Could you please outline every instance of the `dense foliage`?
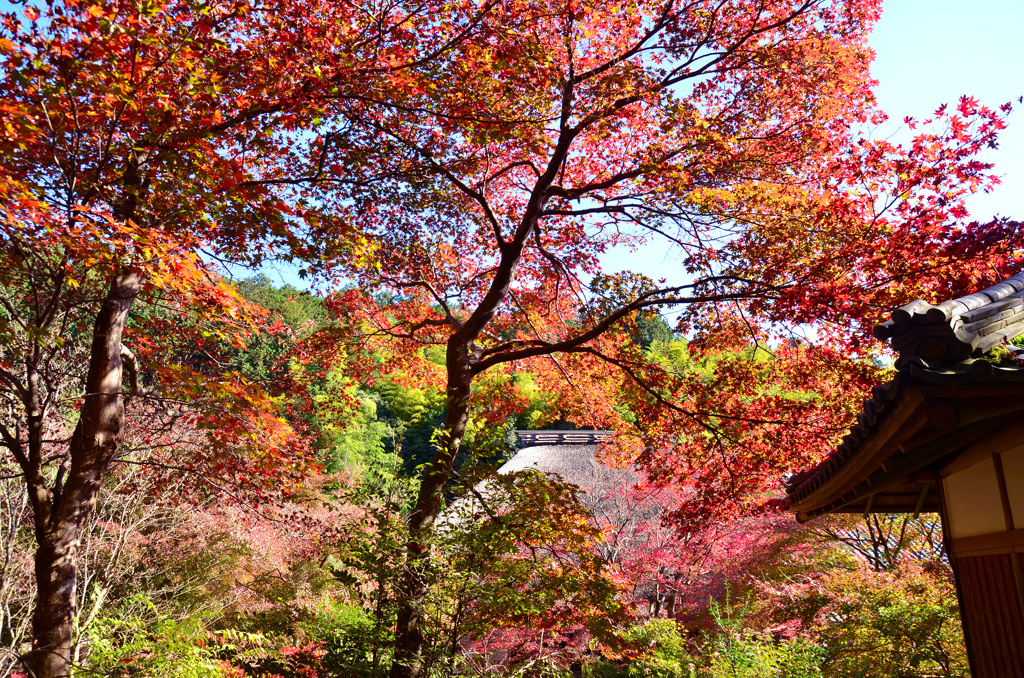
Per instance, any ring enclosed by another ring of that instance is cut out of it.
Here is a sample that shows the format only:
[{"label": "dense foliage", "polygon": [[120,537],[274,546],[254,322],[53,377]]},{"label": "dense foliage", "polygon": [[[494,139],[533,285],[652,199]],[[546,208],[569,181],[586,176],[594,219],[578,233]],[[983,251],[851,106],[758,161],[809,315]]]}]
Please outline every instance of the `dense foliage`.
[{"label": "dense foliage", "polygon": [[[0,626],[4,675],[314,677],[343,674],[400,678],[476,674],[652,676],[966,675],[962,641],[935,519],[826,520],[811,532],[776,511],[782,476],[817,461],[841,438],[869,387],[886,378],[889,361],[866,332],[886,310],[911,298],[955,296],[1020,269],[1023,232],[1012,220],[970,221],[963,199],[998,182],[978,153],[995,142],[1011,106],[990,109],[967,97],[926,121],[907,121],[913,138],[905,147],[871,134],[885,116],[874,105],[867,38],[881,8],[863,0],[671,0],[330,2],[318,0],[29,0],[0,15]],[[600,450],[606,480],[577,486],[532,471],[496,472],[517,449],[515,428],[610,429],[616,433]],[[602,271],[602,257],[622,247],[670,249],[681,263],[678,280],[654,280],[642,270]],[[302,289],[253,274],[276,258],[301,275]]]},{"label": "dense foliage", "polygon": [[[652,483],[633,471],[581,489],[529,472],[497,476],[465,457],[437,538],[425,617],[430,629],[427,655],[431,674],[563,674],[578,664],[587,676],[754,676],[967,675],[954,595],[933,518],[835,519],[805,530],[785,515],[748,516],[714,523],[697,532],[683,533],[666,517],[695,498],[696,488]],[[441,399],[392,379],[360,385],[329,369],[311,376],[309,365],[295,360],[302,343],[332,322],[317,297],[255,277],[235,286],[241,296],[266,307],[273,330],[239,347],[216,339],[224,364],[271,391],[283,389],[277,406],[309,440],[319,468],[290,496],[253,502],[241,481],[206,489],[187,473],[175,478],[142,465],[124,464],[108,477],[82,551],[73,663],[113,676],[326,676],[344,672],[371,677],[388,671],[416,472],[418,424],[439,418]],[[6,563],[3,578],[4,638],[16,652],[28,642],[32,592],[28,502],[16,478],[5,481]],[[663,331],[645,350],[709,378],[717,361],[694,361],[686,341]],[[533,394],[532,405],[504,422],[556,422],[547,397],[528,373],[518,379]],[[500,459],[507,447],[503,428],[496,448],[486,435],[474,438],[477,458]],[[750,350],[724,359],[759,364],[771,358]],[[4,657],[3,669],[17,672],[16,653]]]}]

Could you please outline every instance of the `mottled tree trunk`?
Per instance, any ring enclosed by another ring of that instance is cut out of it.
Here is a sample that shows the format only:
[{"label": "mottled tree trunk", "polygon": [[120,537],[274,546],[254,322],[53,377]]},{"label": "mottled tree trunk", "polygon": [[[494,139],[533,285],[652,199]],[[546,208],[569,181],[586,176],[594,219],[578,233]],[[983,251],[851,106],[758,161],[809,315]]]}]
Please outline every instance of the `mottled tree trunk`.
[{"label": "mottled tree trunk", "polygon": [[405,573],[400,583],[394,658],[390,672],[391,678],[421,678],[425,667],[422,607],[429,590],[428,578],[430,538],[434,523],[442,507],[444,485],[451,476],[454,462],[466,430],[469,413],[469,401],[472,378],[470,344],[456,336],[449,343],[447,352],[448,382],[446,393],[446,413],[443,437],[434,456],[424,471],[415,508],[409,519],[410,539],[407,548]]},{"label": "mottled tree trunk", "polygon": [[420,678],[424,674],[422,604],[428,593],[429,540],[433,525],[440,511],[444,486],[451,477],[455,458],[460,448],[468,423],[471,386],[475,375],[483,369],[480,347],[475,342],[509,294],[527,239],[534,230],[547,199],[546,190],[554,181],[574,135],[561,135],[544,174],[540,177],[525,208],[522,220],[512,237],[507,241],[498,236],[501,259],[487,293],[467,320],[461,322],[449,317],[456,330],[449,338],[446,349],[446,415],[442,440],[422,479],[415,508],[409,520],[410,533],[405,574],[400,585],[397,618],[395,650],[389,678]]},{"label": "mottled tree trunk", "polygon": [[37,543],[35,562],[38,596],[33,616],[33,649],[28,658],[28,666],[36,678],[60,678],[70,673],[78,551],[84,531],[89,527],[104,475],[117,450],[124,428],[122,337],[128,314],[142,287],[142,277],[133,271],[115,275],[95,322],[86,385],[78,422],[69,446],[70,467],[60,469],[51,493],[41,473],[41,413],[36,406],[29,407],[29,446],[32,471],[27,477],[34,512]]},{"label": "mottled tree trunk", "polygon": [[33,619],[33,651],[29,658],[29,666],[35,676],[50,678],[69,675],[70,659],[73,642],[73,619],[76,588],[76,555],[74,545],[65,543],[39,545],[35,555],[35,572],[37,584],[37,599]]}]

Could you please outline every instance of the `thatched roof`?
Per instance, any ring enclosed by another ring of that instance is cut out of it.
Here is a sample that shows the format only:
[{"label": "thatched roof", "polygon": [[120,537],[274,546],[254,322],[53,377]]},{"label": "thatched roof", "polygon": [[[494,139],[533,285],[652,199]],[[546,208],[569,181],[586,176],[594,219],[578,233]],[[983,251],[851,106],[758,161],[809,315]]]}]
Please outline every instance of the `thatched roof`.
[{"label": "thatched roof", "polygon": [[628,471],[602,465],[597,458],[599,444],[563,444],[561,445],[539,445],[523,448],[499,469],[498,473],[507,474],[529,469],[535,469],[546,474],[556,474],[565,481],[579,486],[585,489],[600,487],[619,482],[629,475]]},{"label": "thatched roof", "polygon": [[[520,450],[509,460],[498,469],[498,473],[505,475],[528,470],[535,470],[548,475],[557,476],[563,481],[578,486],[582,492],[581,498],[587,510],[593,510],[600,506],[611,489],[636,482],[636,475],[628,470],[603,465],[598,459],[599,441],[613,434],[612,431],[523,431],[515,431],[520,440]],[[459,500],[443,513],[442,522],[457,522],[456,515],[484,515],[478,501],[470,496]],[[475,487],[477,493],[486,498],[490,495],[486,482]]]}]

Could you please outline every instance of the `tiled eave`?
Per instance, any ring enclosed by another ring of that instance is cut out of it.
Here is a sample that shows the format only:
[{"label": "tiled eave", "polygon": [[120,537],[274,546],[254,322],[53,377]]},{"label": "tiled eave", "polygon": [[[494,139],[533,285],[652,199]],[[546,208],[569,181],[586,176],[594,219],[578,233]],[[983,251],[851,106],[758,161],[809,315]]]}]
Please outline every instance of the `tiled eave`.
[{"label": "tiled eave", "polygon": [[1002,282],[971,295],[933,305],[919,299],[894,311],[890,320],[876,327],[874,333],[877,338],[890,341],[893,349],[899,353],[898,368],[910,360],[917,358],[933,363],[953,364],[971,358],[979,358],[1001,344],[1024,334],[1024,271]]},{"label": "tiled eave", "polygon": [[[1007,343],[1024,333],[1024,271],[976,293],[934,305],[919,299],[893,311],[891,319],[875,328],[875,337],[889,341],[898,354],[896,378],[874,389],[842,443],[820,464],[789,477],[786,486],[790,507],[802,521],[827,512],[936,510],[937,498],[929,489],[935,482],[935,471],[963,441],[1024,412],[1024,351]],[[1016,353],[1015,364],[998,366],[981,359],[1001,345]]]},{"label": "tiled eave", "polygon": [[844,441],[821,464],[788,478],[787,491],[791,509],[803,521],[828,512],[854,512],[881,511],[892,512],[935,511],[938,507],[937,492],[928,490],[944,460],[975,436],[1009,418],[1024,416],[1024,366],[996,366],[988,362],[971,360],[948,367],[934,367],[918,359],[905,364],[894,380],[876,388]]}]

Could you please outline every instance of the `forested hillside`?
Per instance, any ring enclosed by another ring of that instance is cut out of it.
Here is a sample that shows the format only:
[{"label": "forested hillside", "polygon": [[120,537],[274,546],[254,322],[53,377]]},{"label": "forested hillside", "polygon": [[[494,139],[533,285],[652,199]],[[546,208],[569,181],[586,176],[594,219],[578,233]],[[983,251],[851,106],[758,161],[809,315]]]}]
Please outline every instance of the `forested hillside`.
[{"label": "forested hillside", "polygon": [[[825,517],[801,527],[784,509],[783,479],[823,459],[846,434],[869,391],[892,373],[891,355],[870,333],[890,310],[912,300],[950,298],[1004,279],[1022,267],[1024,231],[1012,219],[972,220],[963,200],[999,181],[978,153],[995,144],[1012,106],[990,108],[966,97],[924,121],[907,120],[907,145],[878,136],[867,41],[880,3],[848,0],[340,2],[331,0],[28,0],[0,16],[0,522],[0,676],[420,677],[480,674],[536,676],[968,676],[952,578],[935,515]],[[609,429],[598,455],[623,481],[579,486],[534,471],[496,472],[518,449],[517,429]],[[644,258],[669,251],[679,264],[673,280],[648,276]],[[635,251],[633,270],[604,271],[602,259],[622,246]],[[276,284],[260,273],[279,265],[296,274],[296,285]]]},{"label": "forested hillside", "polygon": [[[128,402],[129,442],[113,461],[80,551],[73,663],[108,675],[199,676],[241,675],[328,676],[344,670],[374,676],[387,670],[392,653],[396,604],[414,482],[445,412],[439,388],[415,385],[409,373],[358,384],[342,370],[302,360],[303,344],[336,327],[322,298],[256,277],[234,286],[241,298],[265,308],[263,330],[236,347],[212,332],[200,342],[187,321],[173,333],[142,334],[142,318],[129,320],[141,340],[161,345],[178,366],[262,390],[302,444],[276,468],[253,474],[260,452],[222,449],[205,442],[204,425],[176,422],[173,438],[154,438],[152,431],[169,427],[150,407]],[[559,673],[579,664],[595,675],[643,674],[698,675],[767,675],[784,665],[812,676],[819,665],[832,666],[827,675],[864,675],[864,650],[881,645],[869,664],[885,676],[908,661],[961,674],[965,667],[955,603],[935,518],[838,519],[807,529],[784,514],[739,515],[684,530],[664,518],[698,500],[695,484],[659,484],[634,474],[634,482],[568,486],[528,471],[500,477],[487,472],[516,451],[515,428],[568,427],[532,374],[522,371],[505,384],[521,396],[516,414],[472,428],[445,500],[465,512],[475,499],[472,488],[488,482],[486,509],[447,520],[437,537],[432,596],[427,602],[430,671],[442,673]],[[17,651],[28,646],[33,593],[31,511],[20,476],[4,478],[4,599],[5,671],[17,671]],[[659,319],[647,317],[627,337],[651,358],[700,379],[712,379],[725,362],[762,366],[773,359],[763,350],[695,358],[696,351]],[[835,626],[828,615],[856,616],[858,623]]]}]

